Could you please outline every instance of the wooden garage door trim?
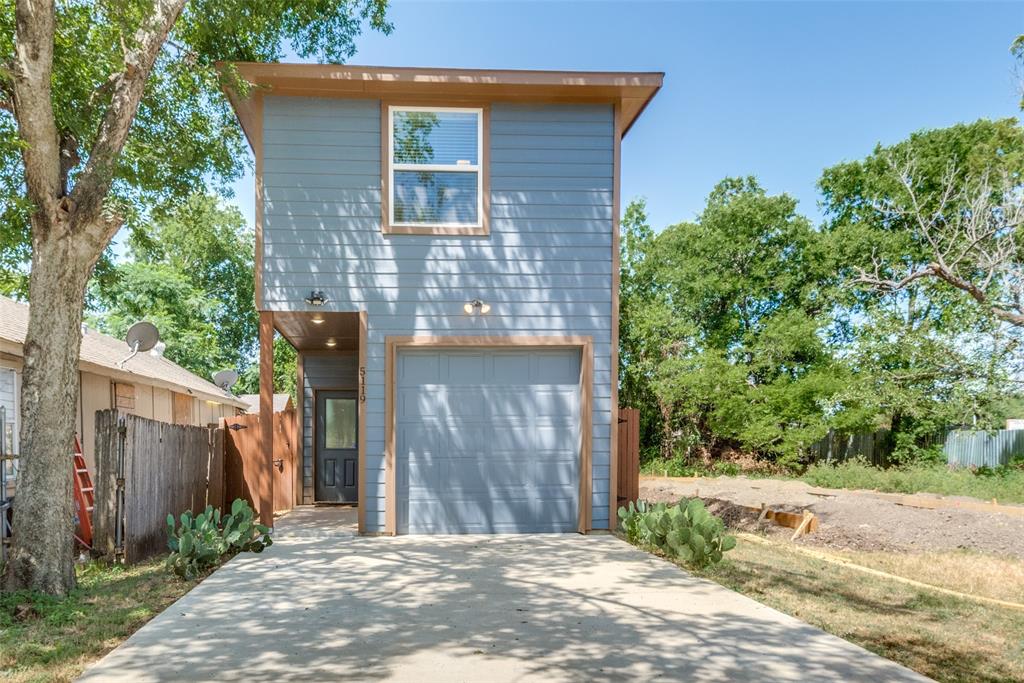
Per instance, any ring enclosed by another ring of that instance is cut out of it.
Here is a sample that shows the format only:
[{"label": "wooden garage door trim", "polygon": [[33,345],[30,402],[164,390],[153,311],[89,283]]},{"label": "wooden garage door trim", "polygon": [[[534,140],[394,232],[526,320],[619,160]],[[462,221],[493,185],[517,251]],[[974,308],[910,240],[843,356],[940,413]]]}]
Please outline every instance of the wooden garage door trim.
[{"label": "wooden garage door trim", "polygon": [[575,348],[581,351],[580,376],[580,414],[581,426],[578,528],[579,533],[586,533],[592,528],[591,499],[591,484],[593,476],[591,464],[592,430],[592,415],[593,341],[591,336],[386,336],[385,344],[385,533],[392,535],[397,533],[396,417],[395,407],[397,400],[396,361],[399,350],[409,348],[497,348],[520,347],[531,348]]}]

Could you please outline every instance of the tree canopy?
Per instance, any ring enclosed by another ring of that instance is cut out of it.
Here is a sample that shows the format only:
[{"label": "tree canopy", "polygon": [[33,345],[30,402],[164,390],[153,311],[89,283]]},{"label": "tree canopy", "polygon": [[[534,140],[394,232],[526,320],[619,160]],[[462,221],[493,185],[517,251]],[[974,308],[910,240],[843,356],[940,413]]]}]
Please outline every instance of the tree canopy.
[{"label": "tree canopy", "polygon": [[[74,585],[71,533],[72,500],[65,454],[73,434],[81,321],[89,277],[108,269],[101,260],[115,234],[124,227],[143,231],[157,214],[211,187],[224,193],[246,165],[242,135],[221,89],[228,85],[244,96],[249,88],[231,65],[232,61],[276,61],[289,52],[321,60],[342,61],[354,53],[354,38],[366,24],[387,33],[386,0],[127,0],[116,2],[0,0],[0,45],[5,65],[0,71],[0,222],[5,248],[0,253],[0,286],[25,292],[26,261],[30,259],[27,290],[32,305],[24,347],[21,443],[24,463],[19,481],[19,511],[4,585],[63,595]],[[133,297],[150,296],[149,304],[169,294],[195,302],[196,277],[181,277],[172,263],[160,262],[150,269],[133,266],[111,276],[134,285],[116,299],[130,309]],[[196,328],[195,344],[210,344],[210,329]],[[184,315],[171,304],[160,311],[169,320]],[[199,317],[217,319],[215,306]]]},{"label": "tree canopy", "polygon": [[[151,211],[185,202],[195,193],[210,189],[230,196],[230,182],[240,177],[248,158],[243,134],[221,88],[229,84],[247,93],[247,85],[221,64],[226,61],[274,62],[290,53],[322,61],[343,62],[355,53],[354,39],[365,25],[389,33],[385,0],[192,0],[186,3],[157,54],[121,153],[113,159],[93,159],[90,155],[104,133],[102,122],[111,115],[118,81],[132,52],[143,48],[135,43],[151,18],[153,0],[130,0],[122,2],[58,2],[56,6],[51,97],[62,162],[60,182],[71,194],[90,160],[110,165],[110,193],[103,198],[105,212],[117,215],[131,231],[145,232]],[[31,253],[30,218],[32,202],[25,192],[24,143],[14,117],[14,93],[9,69],[0,70],[0,244],[0,285],[5,291],[27,295],[27,266]],[[0,0],[0,53],[14,55],[15,0]]]},{"label": "tree canopy", "polygon": [[728,178],[715,187],[697,221],[670,226],[654,237],[645,227],[642,204],[631,204],[626,212],[623,261],[633,272],[623,274],[623,317],[629,329],[624,338],[624,397],[636,400],[648,389],[656,398],[662,422],[662,454],[667,456],[678,450],[713,449],[723,442],[778,455],[792,454],[796,444],[819,438],[827,429],[824,406],[843,386],[823,341],[828,325],[830,279],[827,261],[820,257],[820,240],[809,221],[795,212],[796,201],[785,195],[769,196],[753,178]]},{"label": "tree canopy", "polygon": [[146,230],[131,235],[125,260],[111,266],[102,278],[93,278],[90,289],[90,322],[102,331],[121,338],[132,323],[145,319],[156,324],[166,345],[165,356],[209,381],[216,371],[230,367],[244,373],[254,362],[258,337],[258,318],[254,303],[254,236],[238,210],[207,194],[195,194],[174,208],[162,208],[154,213]]},{"label": "tree canopy", "polygon": [[[874,286],[865,273],[898,280],[937,261],[943,249],[962,243],[963,218],[990,211],[988,240],[1016,240],[1016,222],[1007,219],[1020,200],[1011,188],[1019,186],[1024,155],[1024,134],[1015,120],[983,121],[916,133],[894,146],[879,146],[863,160],[840,163],[824,171],[820,183],[825,221],[817,227],[796,211],[796,202],[786,195],[768,195],[753,178],[727,178],[713,189],[699,218],[655,232],[647,223],[643,200],[628,205],[621,224],[620,380],[623,403],[641,408],[646,457],[708,459],[732,448],[792,465],[807,456],[812,445],[832,430],[846,433],[890,429],[893,460],[930,457],[941,430],[958,426],[997,427],[1017,404],[1021,329],[971,292],[940,277],[918,277],[897,288]],[[1009,266],[988,279],[976,252],[959,262],[960,272],[991,288],[984,291],[996,303],[1020,256],[1010,251]],[[998,176],[1012,180],[981,197],[956,192],[978,178]],[[950,235],[936,253],[936,231],[948,230]]]}]

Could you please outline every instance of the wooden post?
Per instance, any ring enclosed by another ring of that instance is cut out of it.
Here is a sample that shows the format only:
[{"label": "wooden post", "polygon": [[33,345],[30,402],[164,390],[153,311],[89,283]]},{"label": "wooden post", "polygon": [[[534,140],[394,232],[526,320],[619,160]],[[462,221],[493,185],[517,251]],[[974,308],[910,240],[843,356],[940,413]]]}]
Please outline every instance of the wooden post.
[{"label": "wooden post", "polygon": [[304,457],[304,411],[305,407],[304,382],[304,364],[305,358],[302,352],[298,350],[296,363],[297,372],[296,396],[297,400],[296,411],[296,447],[297,451],[293,485],[293,506],[304,504],[303,491],[303,476],[305,464]]},{"label": "wooden post", "polygon": [[260,468],[259,485],[259,512],[261,524],[273,527],[274,497],[274,481],[273,462],[274,458],[273,401],[274,388],[273,383],[273,338],[274,334],[273,321],[273,313],[269,311],[260,311],[259,333],[260,343],[260,417],[259,428],[263,467]]},{"label": "wooden post", "polygon": [[93,550],[95,554],[112,558],[115,550],[115,538],[117,483],[118,414],[116,410],[101,410],[95,412],[95,460],[93,485],[95,489],[93,520],[94,529]]}]

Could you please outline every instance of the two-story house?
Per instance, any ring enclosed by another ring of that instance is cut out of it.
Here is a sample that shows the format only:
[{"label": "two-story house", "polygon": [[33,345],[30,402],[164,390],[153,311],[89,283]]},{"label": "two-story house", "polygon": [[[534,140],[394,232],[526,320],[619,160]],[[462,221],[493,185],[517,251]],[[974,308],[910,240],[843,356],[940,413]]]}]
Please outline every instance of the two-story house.
[{"label": "two-story house", "polygon": [[267,481],[271,482],[272,337],[278,331],[299,351],[301,462],[294,484],[295,503],[356,503],[362,533],[585,532],[614,525],[617,421],[618,236],[620,141],[662,84],[663,74],[433,69],[284,64],[237,64],[240,75],[255,86],[246,97],[228,93],[255,154],[257,301],[261,323],[261,416]]}]

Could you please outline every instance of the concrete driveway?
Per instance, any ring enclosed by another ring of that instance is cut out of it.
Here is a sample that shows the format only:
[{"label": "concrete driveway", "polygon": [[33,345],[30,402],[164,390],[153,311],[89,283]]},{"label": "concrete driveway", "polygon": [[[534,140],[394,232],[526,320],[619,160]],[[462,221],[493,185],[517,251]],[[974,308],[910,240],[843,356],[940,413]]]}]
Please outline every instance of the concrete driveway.
[{"label": "concrete driveway", "polygon": [[900,666],[710,582],[696,578],[609,535],[564,535],[362,538],[352,535],[346,512],[299,509],[278,522],[277,543],[263,554],[237,556],[82,675],[85,681],[305,680],[508,681],[674,680],[679,681],[921,681],[926,679]]}]

